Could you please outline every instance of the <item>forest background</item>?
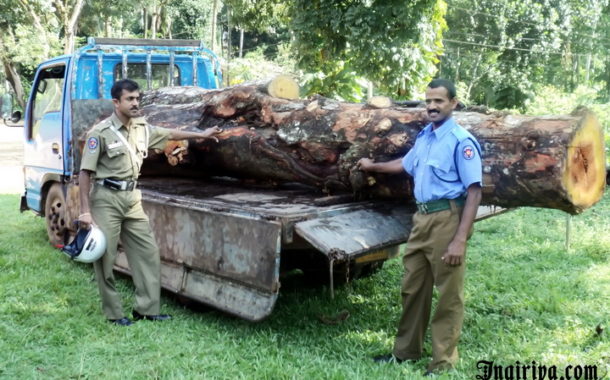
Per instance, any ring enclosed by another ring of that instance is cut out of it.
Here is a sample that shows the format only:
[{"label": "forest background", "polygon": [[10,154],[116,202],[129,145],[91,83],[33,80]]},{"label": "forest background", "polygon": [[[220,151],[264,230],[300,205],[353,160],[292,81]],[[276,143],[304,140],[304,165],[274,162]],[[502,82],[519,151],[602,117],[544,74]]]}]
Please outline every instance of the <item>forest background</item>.
[{"label": "forest background", "polygon": [[13,94],[14,109],[23,108],[37,65],[48,58],[73,51],[86,43],[86,37],[160,38],[200,39],[222,58],[226,86],[269,77],[279,73],[292,74],[300,81],[303,96],[318,94],[340,100],[359,102],[372,95],[385,95],[397,100],[421,99],[426,83],[435,76],[452,79],[458,86],[458,97],[465,103],[530,114],[566,114],[580,104],[593,108],[604,125],[609,146],[610,82],[610,0],[285,0],[134,0],[130,2],[113,2],[97,0],[0,0],[0,59],[2,63],[0,92]]}]

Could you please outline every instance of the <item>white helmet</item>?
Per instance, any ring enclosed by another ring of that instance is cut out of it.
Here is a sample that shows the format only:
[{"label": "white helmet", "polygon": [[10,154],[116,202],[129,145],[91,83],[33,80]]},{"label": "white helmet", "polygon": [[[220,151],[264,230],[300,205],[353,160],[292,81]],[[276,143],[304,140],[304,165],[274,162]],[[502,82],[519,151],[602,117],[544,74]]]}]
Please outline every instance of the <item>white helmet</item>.
[{"label": "white helmet", "polygon": [[106,239],[102,231],[98,227],[91,225],[89,229],[79,229],[77,232],[75,237],[72,242],[62,248],[62,251],[72,259],[76,261],[87,263],[91,263],[102,257],[106,250]]}]

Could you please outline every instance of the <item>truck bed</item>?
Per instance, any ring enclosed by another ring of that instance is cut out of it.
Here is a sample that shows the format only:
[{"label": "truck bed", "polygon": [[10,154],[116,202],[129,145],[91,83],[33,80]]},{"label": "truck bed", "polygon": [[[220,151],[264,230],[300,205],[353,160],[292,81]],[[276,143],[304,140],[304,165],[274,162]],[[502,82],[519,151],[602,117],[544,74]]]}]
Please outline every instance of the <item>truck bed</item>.
[{"label": "truck bed", "polygon": [[[212,306],[245,319],[257,322],[270,314],[277,299],[280,286],[280,268],[289,264],[298,267],[302,264],[319,266],[323,273],[333,273],[333,265],[369,265],[383,262],[407,240],[415,207],[403,201],[355,201],[351,194],[326,195],[303,185],[291,184],[280,186],[255,186],[230,178],[195,179],[170,177],[150,177],[139,180],[143,203],[160,249],[162,264],[162,286],[167,290]],[[116,269],[129,275],[129,267],[125,255],[121,253],[117,261]],[[482,207],[477,218],[481,219],[502,211],[494,208]]]},{"label": "truck bed", "polygon": [[334,216],[359,210],[373,209],[385,214],[397,210],[409,215],[415,211],[414,206],[398,201],[355,201],[352,194],[326,195],[312,188],[298,184],[289,184],[279,187],[248,185],[232,178],[192,179],[150,177],[141,179],[138,185],[146,199],[187,207],[263,219],[281,223],[283,244],[292,244],[295,224],[302,221]]},{"label": "truck bed", "polygon": [[[210,305],[245,319],[256,321],[264,318],[270,314],[277,298],[280,286],[280,267],[283,262],[297,262],[298,256],[317,252],[328,263],[356,260],[382,261],[388,258],[385,249],[403,243],[409,234],[412,209],[400,202],[354,201],[351,194],[328,196],[297,184],[275,187],[250,186],[230,178],[194,179],[153,177],[141,179],[137,187],[141,188],[143,204],[160,249],[162,264],[162,286],[168,290]],[[117,263],[117,270],[130,273],[125,254],[120,254]]]}]

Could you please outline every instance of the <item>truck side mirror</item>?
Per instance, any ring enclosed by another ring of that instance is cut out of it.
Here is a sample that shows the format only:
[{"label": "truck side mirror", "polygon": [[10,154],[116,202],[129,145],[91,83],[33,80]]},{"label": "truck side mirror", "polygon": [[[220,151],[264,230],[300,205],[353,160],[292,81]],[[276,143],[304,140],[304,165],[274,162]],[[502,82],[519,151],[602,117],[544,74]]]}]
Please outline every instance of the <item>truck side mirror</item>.
[{"label": "truck side mirror", "polygon": [[10,119],[12,123],[16,123],[20,121],[22,116],[21,111],[14,111],[12,114]]}]

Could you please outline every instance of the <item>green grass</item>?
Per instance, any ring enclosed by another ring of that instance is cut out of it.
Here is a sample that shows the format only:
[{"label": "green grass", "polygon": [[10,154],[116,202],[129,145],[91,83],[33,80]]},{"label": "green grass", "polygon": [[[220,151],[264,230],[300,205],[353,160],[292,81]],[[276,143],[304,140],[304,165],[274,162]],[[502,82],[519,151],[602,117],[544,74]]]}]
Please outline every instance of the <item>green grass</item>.
[{"label": "green grass", "polygon": [[[425,368],[428,358],[412,364],[376,365],[369,358],[391,349],[399,312],[399,287],[402,271],[400,259],[393,259],[376,275],[337,289],[332,301],[326,288],[304,287],[299,276],[283,280],[281,294],[271,317],[260,323],[252,324],[219,312],[184,308],[170,296],[163,296],[162,312],[173,314],[175,319],[168,323],[140,322],[128,328],[109,325],[103,318],[91,267],[69,261],[47,243],[44,221],[30,213],[18,214],[19,196],[3,194],[0,198],[0,336],[0,378],[13,379],[191,379],[195,378],[256,379],[417,379]],[[565,250],[566,215],[555,210],[520,209],[478,223],[469,247],[466,295],[466,316],[460,347],[461,360],[455,371],[442,375],[441,379],[473,379],[478,374],[476,362],[483,359],[506,365],[535,361],[540,364],[558,366],[596,364],[602,376],[610,364],[609,314],[610,296],[610,202],[607,197],[600,204],[573,219],[570,251]],[[348,310],[351,318],[337,325],[322,325],[317,316],[336,314]],[[121,279],[118,285],[129,311],[134,289],[128,279]],[[600,335],[594,331],[599,324],[605,329]],[[429,335],[425,350],[430,355]]]}]

